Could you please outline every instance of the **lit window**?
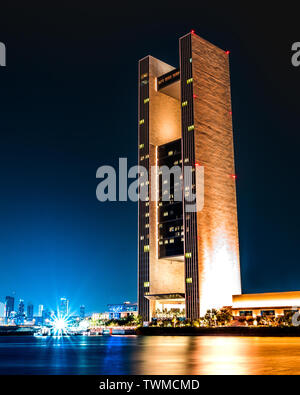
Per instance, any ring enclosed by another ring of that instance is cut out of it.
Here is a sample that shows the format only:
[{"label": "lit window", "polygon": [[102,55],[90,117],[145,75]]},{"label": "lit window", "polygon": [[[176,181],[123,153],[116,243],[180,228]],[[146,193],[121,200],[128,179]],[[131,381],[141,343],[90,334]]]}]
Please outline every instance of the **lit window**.
[{"label": "lit window", "polygon": [[164,244],[167,245],[168,244],[168,240],[165,240]]},{"label": "lit window", "polygon": [[170,227],[169,230],[169,232],[174,232],[174,227]]},{"label": "lit window", "polygon": [[149,155],[148,153],[145,157],[145,159],[149,159]]},{"label": "lit window", "polygon": [[186,281],[187,284],[192,284],[193,280],[192,282],[192,278],[187,278]]},{"label": "lit window", "polygon": [[193,131],[195,129],[194,125],[192,125],[188,127],[188,131]]},{"label": "lit window", "polygon": [[146,253],[150,251],[150,246],[149,245],[145,245],[144,248],[144,252]]},{"label": "lit window", "polygon": [[188,101],[184,101],[183,103],[182,101],[182,107],[186,107],[188,105]]},{"label": "lit window", "polygon": [[145,123],[145,120],[143,119],[141,120],[140,120],[139,124],[141,125]]},{"label": "lit window", "polygon": [[147,104],[150,100],[151,99],[148,98],[144,99],[144,104]]},{"label": "lit window", "polygon": [[143,149],[144,148],[144,144],[140,144],[139,147],[139,149]]},{"label": "lit window", "polygon": [[174,239],[170,239],[170,244],[174,244]]},{"label": "lit window", "polygon": [[192,58],[189,59],[190,63],[192,63]]},{"label": "lit window", "polygon": [[147,219],[149,217],[149,213],[146,213],[145,216]]},{"label": "lit window", "polygon": [[189,158],[187,158],[183,161],[186,163],[190,162],[189,161]]},{"label": "lit window", "polygon": [[171,156],[175,153],[173,151],[169,151],[168,154],[168,156]]},{"label": "lit window", "polygon": [[146,158],[143,156],[139,159],[142,161]]},{"label": "lit window", "polygon": [[192,258],[192,254],[193,253],[189,252],[185,254],[185,256],[187,259]]},{"label": "lit window", "polygon": [[179,162],[177,161],[173,163],[175,164],[173,165],[177,166]]},{"label": "lit window", "polygon": [[159,245],[163,245],[163,241],[161,241],[160,240]]},{"label": "lit window", "polygon": [[168,212],[164,212],[163,216],[164,214],[164,217],[166,217],[168,216]]},{"label": "lit window", "polygon": [[149,202],[147,202],[146,205],[147,208],[149,206]]},{"label": "lit window", "polygon": [[141,80],[142,80],[148,77],[148,73],[145,73],[141,75]]},{"label": "lit window", "polygon": [[150,282],[144,282],[144,288],[149,288],[150,286]]},{"label": "lit window", "polygon": [[144,240],[144,236],[142,236],[141,235],[140,240]]},{"label": "lit window", "polygon": [[187,84],[189,84],[193,82],[193,78],[191,78],[187,80]]},{"label": "lit window", "polygon": [[146,224],[145,227],[147,230],[149,228],[149,224]]}]

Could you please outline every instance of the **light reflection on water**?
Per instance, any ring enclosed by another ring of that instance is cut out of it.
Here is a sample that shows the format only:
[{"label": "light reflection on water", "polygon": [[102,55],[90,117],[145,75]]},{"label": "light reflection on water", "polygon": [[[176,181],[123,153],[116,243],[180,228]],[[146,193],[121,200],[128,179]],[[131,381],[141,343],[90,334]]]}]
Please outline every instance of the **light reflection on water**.
[{"label": "light reflection on water", "polygon": [[102,336],[104,337],[40,338],[18,338],[0,337],[0,374],[173,374],[177,375],[186,374],[218,374],[222,375],[233,374],[300,374],[300,338],[265,338],[243,337],[194,337],[190,336],[170,337]]}]

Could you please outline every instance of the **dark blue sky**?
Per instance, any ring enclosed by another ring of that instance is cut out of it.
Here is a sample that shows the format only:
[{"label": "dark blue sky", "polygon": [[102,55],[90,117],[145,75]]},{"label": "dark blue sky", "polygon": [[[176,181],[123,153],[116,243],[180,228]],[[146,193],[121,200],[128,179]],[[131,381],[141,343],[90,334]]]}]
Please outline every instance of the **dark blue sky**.
[{"label": "dark blue sky", "polygon": [[291,45],[300,39],[294,12],[273,6],[270,10],[231,5],[210,8],[187,4],[180,9],[173,2],[136,8],[124,3],[107,8],[98,2],[78,3],[69,1],[61,2],[59,7],[28,3],[17,6],[1,5],[0,26],[0,40],[7,45],[7,68],[0,68],[0,151],[1,169],[0,224],[0,300],[15,291],[18,298],[54,307],[59,296],[69,297],[74,310],[84,303],[89,311],[103,310],[106,304],[127,300],[136,301],[137,255],[137,206],[132,203],[99,203],[95,196],[97,167],[106,164],[116,165],[119,157],[128,157],[129,165],[137,164],[137,61],[149,53],[177,67],[178,63],[178,38],[194,28],[198,34],[222,48],[231,50],[231,69],[238,194],[243,292],[300,290],[299,240],[299,117],[300,69],[291,66]]}]

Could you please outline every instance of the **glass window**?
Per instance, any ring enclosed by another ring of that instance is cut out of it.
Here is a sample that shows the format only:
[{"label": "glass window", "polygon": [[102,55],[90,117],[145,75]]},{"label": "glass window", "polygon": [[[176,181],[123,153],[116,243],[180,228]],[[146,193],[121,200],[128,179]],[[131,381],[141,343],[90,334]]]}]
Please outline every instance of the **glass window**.
[{"label": "glass window", "polygon": [[240,311],[239,313],[240,317],[251,317],[253,316],[253,312],[251,311]]},{"label": "glass window", "polygon": [[261,311],[261,316],[275,316],[275,311],[273,310],[265,310]]}]

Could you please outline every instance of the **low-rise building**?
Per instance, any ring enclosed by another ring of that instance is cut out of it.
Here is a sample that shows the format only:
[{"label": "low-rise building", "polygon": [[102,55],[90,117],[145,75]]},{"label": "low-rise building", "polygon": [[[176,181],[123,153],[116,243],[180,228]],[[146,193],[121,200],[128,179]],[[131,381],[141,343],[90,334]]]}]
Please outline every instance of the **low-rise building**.
[{"label": "low-rise building", "polygon": [[137,303],[125,302],[121,304],[110,304],[107,306],[108,308],[109,319],[116,319],[125,318],[130,315],[138,316],[138,307]]},{"label": "low-rise building", "polygon": [[254,318],[258,316],[282,316],[292,311],[299,310],[300,308],[300,291],[293,292],[280,292],[268,293],[250,294],[234,295],[232,302],[232,314],[236,317],[252,317]]}]

